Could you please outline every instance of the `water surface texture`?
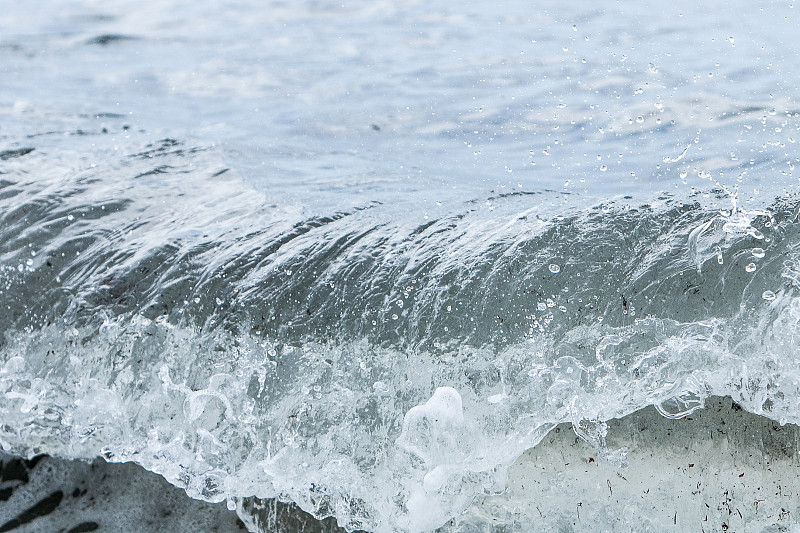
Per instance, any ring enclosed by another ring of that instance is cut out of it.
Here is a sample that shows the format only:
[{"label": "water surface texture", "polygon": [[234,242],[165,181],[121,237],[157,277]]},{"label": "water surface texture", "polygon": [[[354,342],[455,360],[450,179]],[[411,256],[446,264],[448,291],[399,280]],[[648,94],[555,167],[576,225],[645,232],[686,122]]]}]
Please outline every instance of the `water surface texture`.
[{"label": "water surface texture", "polygon": [[508,467],[558,425],[568,422],[608,466],[625,467],[626,451],[606,444],[607,423],[650,406],[670,419],[688,415],[712,396],[729,396],[745,409],[780,423],[800,423],[800,244],[796,138],[800,135],[798,22],[792,3],[623,4],[510,2],[499,6],[443,2],[102,2],[52,0],[6,6],[0,14],[0,443],[6,453],[136,462],[199,499],[228,502],[255,529],[255,498],[292,501],[319,518],[334,516],[342,527],[378,532],[434,530],[459,515],[477,498],[503,491]]}]

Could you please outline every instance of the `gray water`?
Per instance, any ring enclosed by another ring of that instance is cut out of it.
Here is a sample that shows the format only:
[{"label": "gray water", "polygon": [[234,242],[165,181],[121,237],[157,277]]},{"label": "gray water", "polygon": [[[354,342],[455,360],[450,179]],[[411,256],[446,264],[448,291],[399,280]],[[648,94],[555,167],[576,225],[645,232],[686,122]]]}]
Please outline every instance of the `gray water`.
[{"label": "gray water", "polygon": [[625,464],[624,451],[605,446],[606,422],[653,405],[668,418],[689,414],[712,395],[731,396],[746,409],[781,423],[799,421],[798,326],[797,150],[797,17],[791,5],[510,4],[470,6],[449,2],[329,3],[47,2],[6,6],[0,15],[0,280],[4,338],[0,352],[0,445],[8,453],[137,462],[197,498],[228,502],[246,515],[249,497],[289,499],[318,517],[335,516],[341,526],[381,531],[430,531],[458,515],[479,495],[503,490],[506,468],[560,423],[567,422],[612,465]]}]

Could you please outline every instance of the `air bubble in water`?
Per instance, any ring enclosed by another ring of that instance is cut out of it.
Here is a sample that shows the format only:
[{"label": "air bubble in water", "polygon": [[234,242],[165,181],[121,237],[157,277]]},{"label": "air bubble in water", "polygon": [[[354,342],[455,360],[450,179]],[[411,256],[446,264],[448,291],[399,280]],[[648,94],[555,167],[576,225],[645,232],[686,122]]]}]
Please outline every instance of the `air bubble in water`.
[{"label": "air bubble in water", "polygon": [[756,270],[756,266],[755,263],[750,262],[745,268],[746,272],[751,273],[755,271]]},{"label": "air bubble in water", "polygon": [[764,257],[765,255],[763,248],[758,247],[752,249],[751,252],[753,256],[754,257],[759,259]]},{"label": "air bubble in water", "polygon": [[775,299],[776,297],[775,293],[773,291],[767,290],[762,293],[762,297],[764,300],[771,301]]},{"label": "air bubble in water", "polygon": [[549,267],[550,272],[553,273],[559,273],[560,271],[560,266],[556,264],[550,264]]}]

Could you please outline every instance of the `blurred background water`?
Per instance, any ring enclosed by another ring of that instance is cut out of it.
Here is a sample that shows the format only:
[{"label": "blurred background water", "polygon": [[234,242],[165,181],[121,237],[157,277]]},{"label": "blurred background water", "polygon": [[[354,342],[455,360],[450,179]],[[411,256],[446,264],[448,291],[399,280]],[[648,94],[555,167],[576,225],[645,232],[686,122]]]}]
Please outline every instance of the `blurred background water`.
[{"label": "blurred background water", "polygon": [[731,184],[747,170],[746,197],[766,185],[789,186],[795,155],[790,148],[797,134],[794,104],[798,63],[795,9],[787,2],[734,6],[728,3],[624,4],[502,2],[497,5],[467,5],[450,2],[380,2],[345,4],[334,2],[117,2],[113,4],[50,1],[7,6],[2,16],[2,93],[5,143],[22,141],[20,136],[46,133],[52,120],[69,122],[79,116],[100,116],[94,123],[109,130],[120,150],[125,144],[121,123],[156,137],[190,138],[215,145],[255,188],[309,205],[347,205],[365,198],[421,201],[420,208],[435,209],[434,200],[470,199],[492,189],[548,189],[601,196],[633,191],[657,192],[709,186],[696,173]]}]

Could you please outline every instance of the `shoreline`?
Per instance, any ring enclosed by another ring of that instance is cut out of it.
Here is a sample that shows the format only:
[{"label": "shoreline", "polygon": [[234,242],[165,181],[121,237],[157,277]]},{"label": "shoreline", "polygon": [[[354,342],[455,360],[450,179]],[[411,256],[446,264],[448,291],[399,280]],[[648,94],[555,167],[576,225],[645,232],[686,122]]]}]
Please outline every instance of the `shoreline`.
[{"label": "shoreline", "polygon": [[[573,432],[569,424],[562,424],[549,433],[541,443],[525,452],[509,469],[507,489],[503,494],[486,496],[437,531],[463,533],[485,531],[487,526],[505,532],[539,530],[577,531],[589,527],[620,531],[642,531],[671,529],[677,531],[773,531],[800,523],[800,428],[746,412],[728,397],[711,397],[701,409],[682,419],[665,419],[651,406],[608,423],[607,448],[611,453],[624,448],[627,466],[618,467]],[[0,452],[0,532],[64,531],[70,533],[95,531],[244,532],[249,527],[277,533],[343,533],[332,518],[318,521],[292,504],[246,497],[242,505],[249,516],[243,521],[222,502],[216,504],[190,499],[183,490],[168,484],[162,477],[132,463],[106,463],[101,457],[90,462],[41,456],[28,460]]]}]

